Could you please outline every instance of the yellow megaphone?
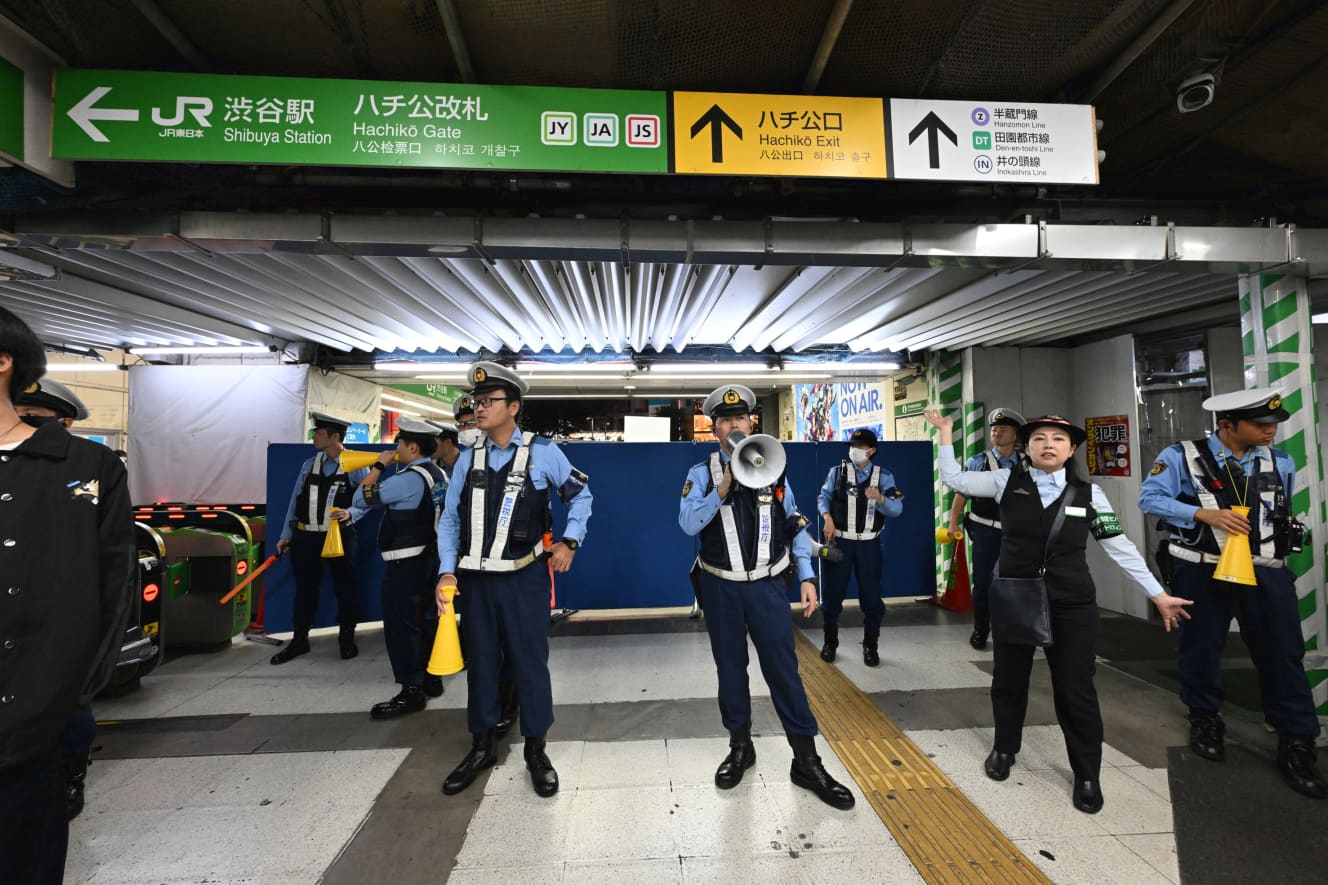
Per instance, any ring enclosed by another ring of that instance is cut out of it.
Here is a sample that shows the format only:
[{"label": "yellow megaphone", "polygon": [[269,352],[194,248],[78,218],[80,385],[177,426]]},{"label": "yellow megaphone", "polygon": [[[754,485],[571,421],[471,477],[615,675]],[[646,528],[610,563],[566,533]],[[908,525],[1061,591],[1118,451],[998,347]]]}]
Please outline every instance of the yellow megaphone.
[{"label": "yellow megaphone", "polygon": [[368,467],[381,457],[382,452],[369,452],[355,451],[343,449],[338,459],[340,468],[345,472],[351,472]]},{"label": "yellow megaphone", "polygon": [[[344,549],[340,529],[340,522],[333,518],[326,533],[325,542],[320,556],[324,558],[335,558],[344,556]],[[331,514],[339,513],[339,508],[332,508]]]},{"label": "yellow megaphone", "polygon": [[964,535],[963,531],[957,530],[953,533],[946,527],[942,527],[935,530],[935,538],[937,543],[944,545],[963,539]]},{"label": "yellow megaphone", "polygon": [[[1223,547],[1213,575],[1214,579],[1247,586],[1257,586],[1248,535],[1229,533]],[[1231,510],[1238,515],[1248,518],[1250,507],[1232,505]]]},{"label": "yellow megaphone", "polygon": [[428,674],[436,676],[445,676],[460,672],[464,667],[464,661],[461,652],[457,623],[452,604],[456,589],[455,584],[443,588],[444,596],[448,604],[448,611],[440,617],[431,656],[426,668]]}]

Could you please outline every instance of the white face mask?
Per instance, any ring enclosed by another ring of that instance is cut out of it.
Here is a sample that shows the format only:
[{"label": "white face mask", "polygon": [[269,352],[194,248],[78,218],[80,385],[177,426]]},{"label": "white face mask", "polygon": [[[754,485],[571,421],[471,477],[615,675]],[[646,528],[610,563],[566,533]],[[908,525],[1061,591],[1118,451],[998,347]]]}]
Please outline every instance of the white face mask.
[{"label": "white face mask", "polygon": [[868,463],[870,459],[868,452],[865,450],[857,448],[851,448],[849,452],[851,461],[857,466],[861,467]]},{"label": "white face mask", "polygon": [[475,445],[481,437],[481,431],[477,428],[469,428],[458,432],[458,445],[463,448],[471,447]]}]

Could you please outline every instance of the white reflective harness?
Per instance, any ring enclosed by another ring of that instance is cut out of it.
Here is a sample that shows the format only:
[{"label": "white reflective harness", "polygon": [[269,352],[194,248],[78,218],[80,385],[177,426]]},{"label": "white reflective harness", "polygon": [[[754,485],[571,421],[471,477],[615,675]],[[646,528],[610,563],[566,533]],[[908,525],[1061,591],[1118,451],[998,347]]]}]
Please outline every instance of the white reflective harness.
[{"label": "white reflective harness", "polygon": [[[380,551],[381,558],[385,561],[393,561],[410,558],[422,554],[428,549],[428,545],[417,545],[411,547]],[[425,486],[424,494],[428,497],[432,495],[435,479],[422,465],[417,464],[409,467],[408,470],[414,472],[424,480]],[[436,503],[434,509],[434,525],[437,525],[440,515],[440,509]]]},{"label": "white reflective harness", "polygon": [[[770,563],[769,554],[773,529],[773,494],[768,502],[758,503],[757,512],[758,523],[756,557],[754,568],[750,571],[738,568],[723,569],[709,564],[698,558],[697,563],[703,571],[728,580],[749,582],[763,579],[784,572],[791,564],[787,546],[782,556],[774,563]],[[732,504],[726,502],[721,504],[720,514],[730,566],[744,564]],[[723,480],[724,466],[719,452],[713,452],[709,464],[713,484],[716,489]]]},{"label": "white reflective harness", "polygon": [[[854,494],[858,484],[848,480],[850,470],[855,471],[853,475],[856,481],[856,468],[846,460],[841,466],[843,480],[847,488],[847,522],[850,527],[858,525],[859,506],[865,499],[867,504],[863,531],[855,531],[850,528],[838,530],[837,535],[848,540],[875,540],[881,533],[883,527],[876,527],[880,520],[878,511],[873,502]],[[879,466],[873,466],[868,479],[868,488],[879,488],[880,470]]]},{"label": "white reflective harness", "polygon": [[[1274,529],[1269,518],[1274,492],[1259,492],[1259,478],[1264,469],[1264,459],[1256,454],[1254,459],[1255,470],[1249,478],[1256,490],[1256,507],[1261,539],[1259,554],[1252,557],[1255,565],[1274,567],[1283,567],[1283,560],[1275,557]],[[1183,439],[1182,444],[1192,484],[1203,509],[1221,509],[1221,505],[1204,484],[1199,460],[1201,456],[1193,441]],[[1197,563],[1216,564],[1220,555],[1193,549],[1173,540],[1169,545],[1169,552],[1183,560]],[[1219,549],[1226,543],[1229,534],[1216,526],[1210,526]],[[1267,460],[1272,463],[1271,451]]]},{"label": "white reflective harness", "polygon": [[[343,483],[338,481],[328,485],[328,493],[321,513],[317,514],[318,522],[313,523],[303,522],[298,524],[298,530],[313,532],[325,532],[329,529],[332,519],[331,514],[336,496]],[[316,514],[318,503],[319,484],[309,481],[307,499],[304,511],[306,516]],[[321,479],[325,454],[320,451],[315,455],[309,476]]]},{"label": "white reflective harness", "polygon": [[[537,555],[535,550],[516,560],[502,558],[510,532],[512,516],[526,480],[531,444],[534,438],[533,433],[521,442],[514,457],[503,492],[494,539],[486,555],[482,553],[485,528],[486,498],[486,485],[476,483],[471,487],[470,526],[469,548],[458,564],[458,568],[486,572],[507,572],[519,570],[534,561]],[[487,471],[487,439],[481,439],[473,449],[472,471]]]},{"label": "white reflective harness", "polygon": [[[968,515],[968,519],[975,523],[993,528],[997,530],[1002,530],[1002,524],[1000,520],[987,518],[975,514],[970,510]],[[988,449],[985,454],[988,470],[993,472],[1001,468],[998,460],[992,450]]]}]

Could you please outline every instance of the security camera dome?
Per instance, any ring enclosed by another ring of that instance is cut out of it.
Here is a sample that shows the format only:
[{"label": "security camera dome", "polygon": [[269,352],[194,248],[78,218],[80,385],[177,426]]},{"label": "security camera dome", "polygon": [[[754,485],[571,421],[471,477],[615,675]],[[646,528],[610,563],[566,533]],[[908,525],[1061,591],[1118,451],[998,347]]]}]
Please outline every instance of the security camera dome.
[{"label": "security camera dome", "polygon": [[1212,103],[1215,95],[1216,79],[1212,73],[1205,73],[1188,78],[1180,84],[1177,90],[1177,108],[1182,113],[1190,113],[1206,107]]}]

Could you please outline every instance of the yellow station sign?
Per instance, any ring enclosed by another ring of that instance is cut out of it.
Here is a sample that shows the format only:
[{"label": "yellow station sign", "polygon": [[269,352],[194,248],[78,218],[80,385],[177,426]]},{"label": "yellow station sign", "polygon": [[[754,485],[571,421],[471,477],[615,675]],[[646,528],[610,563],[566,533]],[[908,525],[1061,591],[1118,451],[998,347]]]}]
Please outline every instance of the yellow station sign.
[{"label": "yellow station sign", "polygon": [[681,173],[860,178],[887,178],[886,135],[883,99],[695,92],[676,92],[672,95],[674,172]]}]

